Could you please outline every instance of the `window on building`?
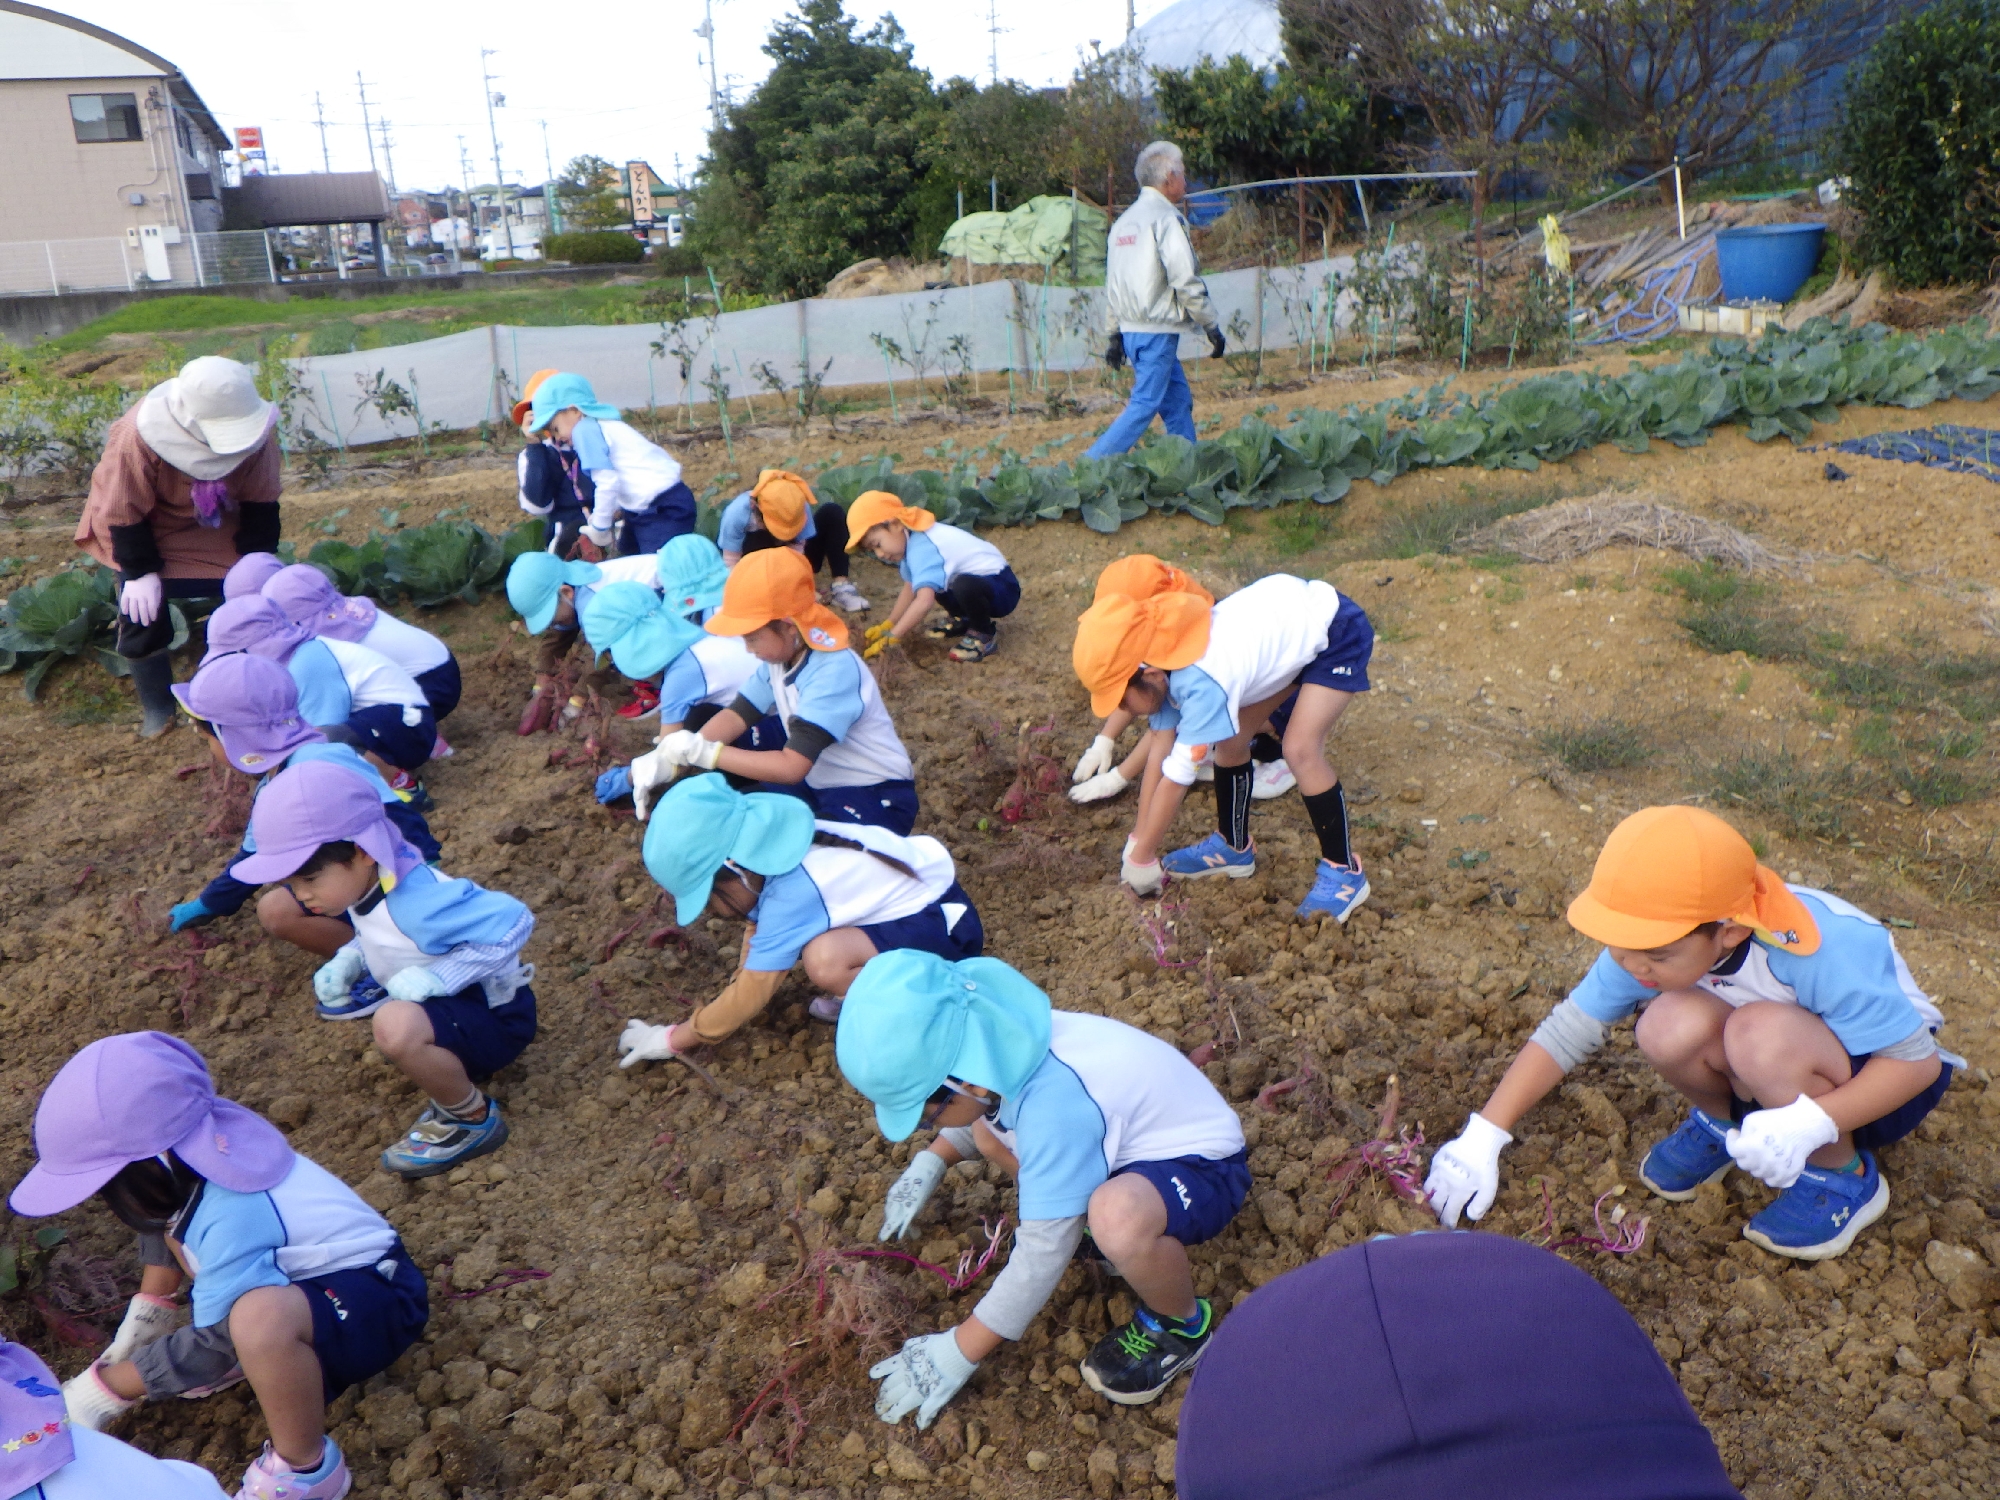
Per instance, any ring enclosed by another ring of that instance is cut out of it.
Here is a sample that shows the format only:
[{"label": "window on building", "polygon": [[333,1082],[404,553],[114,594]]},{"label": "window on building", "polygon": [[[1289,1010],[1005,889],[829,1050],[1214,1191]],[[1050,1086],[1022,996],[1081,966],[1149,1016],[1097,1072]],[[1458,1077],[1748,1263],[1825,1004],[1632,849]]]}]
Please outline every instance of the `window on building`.
[{"label": "window on building", "polygon": [[68,96],[76,140],[83,143],[135,141],[143,139],[136,95],[131,93],[77,94]]},{"label": "window on building", "polygon": [[188,198],[192,201],[211,201],[217,198],[213,174],[207,173],[187,173],[185,177]]}]

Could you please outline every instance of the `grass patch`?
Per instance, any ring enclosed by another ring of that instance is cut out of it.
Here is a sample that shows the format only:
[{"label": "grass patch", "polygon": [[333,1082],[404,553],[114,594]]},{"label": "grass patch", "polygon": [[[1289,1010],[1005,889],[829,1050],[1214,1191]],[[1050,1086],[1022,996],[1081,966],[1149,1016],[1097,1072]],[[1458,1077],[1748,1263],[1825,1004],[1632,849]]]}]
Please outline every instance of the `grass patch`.
[{"label": "grass patch", "polygon": [[1540,749],[1572,772],[1585,773],[1629,768],[1642,763],[1653,755],[1654,748],[1645,732],[1637,725],[1618,718],[1605,718],[1592,721],[1551,726],[1540,733],[1536,739]]},{"label": "grass patch", "polygon": [[1847,829],[1845,802],[1862,789],[1853,766],[1826,766],[1809,762],[1783,747],[1775,749],[1752,746],[1704,768],[1702,779],[1724,812],[1736,808],[1765,815],[1788,834],[1830,839],[1842,836]]},{"label": "grass patch", "polygon": [[1848,656],[1828,651],[1816,654],[1821,673],[1819,691],[1825,696],[1852,707],[1876,711],[1906,711],[1944,705],[1969,723],[1984,723],[2000,716],[2000,656],[1984,654],[1964,655],[1933,650],[1902,652],[1870,651]]},{"label": "grass patch", "polygon": [[1277,508],[1271,512],[1269,526],[1273,551],[1280,558],[1292,558],[1313,550],[1332,537],[1335,531],[1332,519],[1325,509],[1310,501]]},{"label": "grass patch", "polygon": [[[1406,510],[1399,510],[1387,517],[1379,531],[1377,556],[1401,560],[1450,551],[1458,541],[1506,517],[1544,507],[1564,497],[1563,491],[1541,490],[1507,496],[1482,494],[1467,485],[1465,499],[1438,502]],[[1482,556],[1477,565],[1489,568],[1514,564],[1520,560],[1510,554],[1499,556]]]}]

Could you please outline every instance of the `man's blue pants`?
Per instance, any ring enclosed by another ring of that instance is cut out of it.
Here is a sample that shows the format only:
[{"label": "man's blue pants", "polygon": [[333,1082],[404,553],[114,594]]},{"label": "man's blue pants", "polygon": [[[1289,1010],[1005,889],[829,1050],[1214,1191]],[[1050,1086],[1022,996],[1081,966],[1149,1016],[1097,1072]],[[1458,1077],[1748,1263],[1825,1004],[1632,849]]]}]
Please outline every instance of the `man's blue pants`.
[{"label": "man's blue pants", "polygon": [[1120,334],[1135,379],[1128,405],[1108,430],[1087,450],[1086,457],[1099,458],[1128,452],[1144,435],[1157,414],[1169,433],[1194,441],[1196,433],[1192,415],[1193,397],[1178,357],[1180,338],[1174,334]]}]

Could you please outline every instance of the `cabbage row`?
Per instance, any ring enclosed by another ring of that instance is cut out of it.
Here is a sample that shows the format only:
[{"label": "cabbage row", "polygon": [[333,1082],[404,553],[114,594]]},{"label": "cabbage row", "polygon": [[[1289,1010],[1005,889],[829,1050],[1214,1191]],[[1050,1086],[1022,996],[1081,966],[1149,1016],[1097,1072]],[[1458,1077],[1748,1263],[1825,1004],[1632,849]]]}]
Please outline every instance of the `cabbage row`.
[{"label": "cabbage row", "polygon": [[1108,533],[1150,511],[1184,513],[1218,526],[1232,507],[1266,508],[1288,501],[1339,502],[1359,478],[1384,486],[1410,469],[1470,465],[1531,471],[1601,443],[1644,454],[1655,440],[1698,447],[1716,427],[1734,422],[1758,443],[1783,434],[1800,443],[1847,404],[1921,407],[1947,398],[1984,399],[2000,390],[2000,341],[1973,324],[1921,338],[1872,325],[1853,330],[1820,318],[1793,332],[1770,329],[1757,342],[1724,338],[1675,362],[1614,375],[1555,372],[1469,396],[1444,384],[1372,407],[1296,411],[1282,429],[1255,415],[1210,439],[1158,437],[1123,456],[1035,465],[1010,455],[983,478],[970,462],[939,469],[899,470],[894,456],[822,471],[813,481],[817,490],[848,504],[865,489],[885,489],[957,525],[1019,525],[1076,515],[1092,530]]}]

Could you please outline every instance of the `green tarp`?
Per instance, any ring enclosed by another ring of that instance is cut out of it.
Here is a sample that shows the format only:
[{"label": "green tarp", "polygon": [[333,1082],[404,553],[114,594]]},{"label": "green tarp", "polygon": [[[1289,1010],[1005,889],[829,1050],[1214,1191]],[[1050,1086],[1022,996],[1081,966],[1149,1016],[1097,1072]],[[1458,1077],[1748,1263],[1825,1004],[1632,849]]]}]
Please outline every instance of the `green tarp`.
[{"label": "green tarp", "polygon": [[1103,282],[1109,223],[1107,213],[1093,205],[1063,197],[1048,195],[1034,197],[1010,211],[968,214],[951,225],[940,242],[939,253],[949,259],[969,260],[973,265],[1034,265],[1048,268],[1051,281],[1092,285]]}]

